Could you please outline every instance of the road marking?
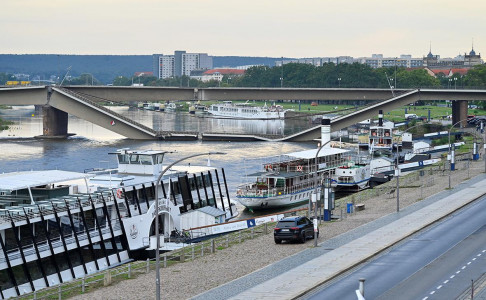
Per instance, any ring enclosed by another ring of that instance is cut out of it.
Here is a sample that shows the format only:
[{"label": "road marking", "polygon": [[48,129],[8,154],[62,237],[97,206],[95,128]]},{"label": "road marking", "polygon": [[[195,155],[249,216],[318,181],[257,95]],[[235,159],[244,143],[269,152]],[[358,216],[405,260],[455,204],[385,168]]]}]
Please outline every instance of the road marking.
[{"label": "road marking", "polygon": [[481,253],[480,253],[476,256],[480,257],[481,255]]},{"label": "road marking", "polygon": [[442,283],[446,284],[450,281],[448,280],[446,280]]},{"label": "road marking", "polygon": [[429,293],[431,294],[429,295],[433,295],[435,292],[435,291],[433,291]]},{"label": "road marking", "polygon": [[427,300],[428,298],[429,297],[425,297],[421,300]]},{"label": "road marking", "polygon": [[442,288],[442,285],[440,285],[436,288],[438,289]]},{"label": "road marking", "polygon": [[466,267],[467,266],[464,266],[460,269],[464,270]]},{"label": "road marking", "polygon": [[477,259],[475,258],[471,259],[474,261]]},{"label": "road marking", "polygon": [[458,274],[462,271],[457,271],[456,274]]},{"label": "road marking", "polygon": [[482,253],[485,253],[486,251],[486,250],[483,250]]},{"label": "road marking", "polygon": [[470,265],[471,263],[472,262],[468,262],[467,265]]},{"label": "road marking", "polygon": [[449,277],[451,278],[449,279],[453,279],[455,276],[455,275],[453,275]]}]

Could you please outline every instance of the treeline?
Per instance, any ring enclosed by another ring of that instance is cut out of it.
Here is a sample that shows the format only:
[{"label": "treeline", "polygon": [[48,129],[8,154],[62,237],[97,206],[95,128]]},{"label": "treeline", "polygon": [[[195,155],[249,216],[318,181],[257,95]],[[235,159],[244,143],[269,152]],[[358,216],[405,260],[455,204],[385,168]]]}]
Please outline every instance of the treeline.
[{"label": "treeline", "polygon": [[[257,66],[249,68],[243,76],[224,75],[222,82],[216,81],[204,82],[185,76],[173,78],[161,79],[152,76],[146,77],[118,76],[110,83],[116,86],[129,86],[133,84],[141,84],[148,86],[195,87],[275,87],[310,88],[386,88],[392,87],[397,88],[486,88],[486,65],[479,65],[474,67],[465,75],[457,74],[447,77],[441,73],[436,77],[432,76],[424,69],[386,68],[373,69],[366,65],[356,63],[335,65],[331,63],[318,67],[306,64],[289,63],[279,67]],[[63,85],[101,85],[105,83],[89,72],[65,79]],[[9,80],[17,80],[12,74],[0,73],[0,86]]]},{"label": "treeline", "polygon": [[438,77],[431,76],[425,69],[385,68],[372,69],[371,67],[361,64],[343,64],[335,65],[331,63],[317,67],[312,65],[291,63],[280,67],[257,66],[249,68],[243,76],[224,76],[221,82],[215,81],[203,82],[184,76],[176,78],[160,79],[153,77],[125,77],[121,76],[115,79],[112,85],[128,86],[134,83],[150,86],[212,87],[280,87],[305,88],[378,88],[424,88],[486,88],[486,65],[475,66],[466,75],[454,74],[449,78],[440,73]]}]

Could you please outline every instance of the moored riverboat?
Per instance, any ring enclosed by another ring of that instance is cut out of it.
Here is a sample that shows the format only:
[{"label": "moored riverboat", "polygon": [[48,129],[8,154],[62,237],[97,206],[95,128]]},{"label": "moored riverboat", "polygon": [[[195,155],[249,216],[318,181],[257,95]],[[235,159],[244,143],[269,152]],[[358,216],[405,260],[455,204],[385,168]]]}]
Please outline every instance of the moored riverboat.
[{"label": "moored riverboat", "polygon": [[[118,169],[90,170],[85,173],[66,172],[58,170],[1,174],[0,179],[0,293],[2,298],[9,298],[82,277],[146,255],[156,246],[155,205],[159,206],[159,231],[161,251],[175,248],[181,242],[173,233],[204,225],[222,224],[238,214],[236,207],[229,199],[224,170],[205,166],[175,165],[163,175],[161,183],[157,184],[157,179],[163,168],[162,163],[166,151],[130,151],[125,149],[114,152],[118,160]],[[155,201],[156,188],[160,201]]]},{"label": "moored riverboat", "polygon": [[232,103],[232,101],[225,101],[221,103],[212,104],[209,108],[207,112],[212,115],[216,117],[224,118],[247,119],[284,119],[285,115],[288,110],[284,109],[281,105],[275,105],[267,106],[267,103],[263,106],[257,106],[250,103],[248,101],[244,103]]}]

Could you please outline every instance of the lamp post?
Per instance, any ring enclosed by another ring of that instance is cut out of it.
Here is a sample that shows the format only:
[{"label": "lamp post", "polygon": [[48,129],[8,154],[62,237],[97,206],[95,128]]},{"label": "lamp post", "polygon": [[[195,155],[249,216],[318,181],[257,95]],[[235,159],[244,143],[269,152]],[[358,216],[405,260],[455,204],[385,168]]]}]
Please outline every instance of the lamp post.
[{"label": "lamp post", "polygon": [[[396,168],[395,172],[396,178],[396,196],[397,208],[397,212],[399,212],[399,176],[400,172],[399,167],[399,147],[398,142],[397,140],[396,149]],[[408,128],[404,131],[401,133],[402,141],[402,148],[403,146],[403,134],[414,128],[422,125],[423,124],[419,124]]]},{"label": "lamp post", "polygon": [[338,81],[338,85],[340,89],[340,86],[341,78],[339,76]]},{"label": "lamp post", "polygon": [[160,244],[159,221],[159,203],[158,190],[161,180],[163,176],[171,167],[180,162],[191,158],[206,155],[222,155],[227,153],[219,152],[208,152],[206,153],[201,153],[188,156],[180,159],[172,163],[165,168],[159,175],[156,182],[155,189],[155,214],[156,218],[155,222],[156,240],[156,267],[155,265],[156,271],[156,299],[160,300]]},{"label": "lamp post", "polygon": [[448,81],[448,89],[452,88],[451,87],[452,82],[452,78],[449,78]]},{"label": "lamp post", "polygon": [[448,144],[449,146],[448,157],[450,161],[449,175],[448,182],[448,188],[451,189],[451,171],[455,168],[454,163],[455,165],[455,160],[454,158],[455,154],[455,150],[451,145],[451,137],[450,137],[452,129],[454,128],[454,126],[468,119],[463,119],[453,124],[449,130],[448,135]]},{"label": "lamp post", "polygon": [[[318,158],[319,152],[334,139],[330,139],[330,119],[325,119],[323,118],[321,122],[322,127],[321,128],[321,142],[322,144],[316,152],[314,166],[315,168],[314,185],[314,191],[311,195],[311,200],[309,204],[309,214],[311,210],[311,204],[314,203],[314,222],[318,221],[317,220],[317,202],[319,198],[318,187]],[[317,247],[317,232],[318,231],[314,230],[314,246]],[[325,143],[324,138],[329,138]]]},{"label": "lamp post", "polygon": [[457,88],[456,89],[457,84],[457,77],[454,77],[454,86],[456,90]]}]

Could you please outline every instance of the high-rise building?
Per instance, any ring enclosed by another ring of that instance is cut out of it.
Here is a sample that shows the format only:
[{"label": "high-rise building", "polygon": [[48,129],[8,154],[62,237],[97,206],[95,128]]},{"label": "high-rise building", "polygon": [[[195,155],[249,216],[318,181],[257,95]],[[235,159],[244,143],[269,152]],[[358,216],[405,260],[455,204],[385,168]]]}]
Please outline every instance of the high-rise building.
[{"label": "high-rise building", "polygon": [[158,68],[154,74],[158,74],[158,78],[180,77],[184,75],[189,77],[192,70],[205,70],[213,68],[213,63],[212,58],[205,53],[186,53],[186,51],[175,51],[173,55],[163,55],[153,54],[154,57],[158,55]]}]

